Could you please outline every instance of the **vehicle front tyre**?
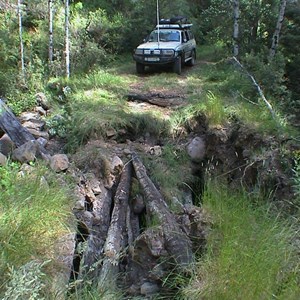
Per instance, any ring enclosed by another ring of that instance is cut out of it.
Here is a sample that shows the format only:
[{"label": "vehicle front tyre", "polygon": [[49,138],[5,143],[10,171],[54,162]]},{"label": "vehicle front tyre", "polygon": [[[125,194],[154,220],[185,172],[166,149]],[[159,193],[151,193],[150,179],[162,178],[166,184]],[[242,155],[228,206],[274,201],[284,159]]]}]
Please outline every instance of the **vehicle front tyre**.
[{"label": "vehicle front tyre", "polygon": [[192,52],[191,58],[186,64],[189,66],[194,66],[195,65],[196,57],[196,52],[194,49]]},{"label": "vehicle front tyre", "polygon": [[182,60],[181,56],[178,56],[175,61],[173,65],[173,72],[179,75],[181,74],[182,66]]},{"label": "vehicle front tyre", "polygon": [[140,63],[136,62],[136,72],[139,74],[144,74],[145,72],[145,65],[144,65]]}]

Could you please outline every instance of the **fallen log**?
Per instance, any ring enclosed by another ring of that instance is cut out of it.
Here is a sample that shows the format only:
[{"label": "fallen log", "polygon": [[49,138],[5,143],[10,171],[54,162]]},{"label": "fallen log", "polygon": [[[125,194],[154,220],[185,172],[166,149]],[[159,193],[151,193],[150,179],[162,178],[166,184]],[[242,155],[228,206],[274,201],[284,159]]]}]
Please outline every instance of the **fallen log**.
[{"label": "fallen log", "polygon": [[148,103],[162,107],[178,106],[183,104],[183,101],[181,97],[177,95],[166,95],[158,93],[147,93],[145,94],[128,94],[127,97],[128,100],[131,101],[145,102]]},{"label": "fallen log", "polygon": [[110,215],[112,204],[112,198],[111,191],[107,190],[104,186],[101,189],[101,193],[92,203],[92,212],[94,216],[94,221],[87,239],[87,246],[85,251],[82,256],[81,261],[81,267],[79,271],[79,279],[92,279],[97,276],[101,267],[101,260],[103,256],[103,251],[106,238],[109,227],[110,221]]},{"label": "fallen log", "polygon": [[111,220],[104,248],[104,253],[103,264],[99,275],[98,284],[98,288],[102,290],[106,288],[110,289],[116,285],[117,276],[119,272],[119,263],[121,259],[127,244],[126,221],[128,202],[130,191],[132,167],[131,163],[125,164],[120,180],[114,199],[114,208],[112,213]]},{"label": "fallen log", "polygon": [[0,127],[10,138],[16,146],[17,147],[19,147],[27,142],[34,140],[35,140],[34,136],[31,134],[27,128],[23,127],[19,121],[4,102],[1,98],[0,100]]},{"label": "fallen log", "polygon": [[181,229],[174,216],[170,211],[161,194],[148,176],[144,165],[134,152],[132,155],[132,160],[136,176],[143,189],[146,199],[146,208],[147,214],[161,225],[164,236],[166,250],[179,266],[184,268],[184,269],[194,261],[191,242],[187,235]]}]

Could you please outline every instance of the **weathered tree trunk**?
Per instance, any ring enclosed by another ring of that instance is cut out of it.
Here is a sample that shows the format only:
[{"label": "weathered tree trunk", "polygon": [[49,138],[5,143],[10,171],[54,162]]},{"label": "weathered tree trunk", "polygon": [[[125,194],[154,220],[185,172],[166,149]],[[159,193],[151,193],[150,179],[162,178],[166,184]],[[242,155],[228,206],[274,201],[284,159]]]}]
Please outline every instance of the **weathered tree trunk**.
[{"label": "weathered tree trunk", "polygon": [[49,61],[49,65],[51,65],[53,60],[53,0],[48,0],[48,9],[49,27],[49,58],[48,56]]},{"label": "weathered tree trunk", "polygon": [[29,141],[35,140],[35,139],[31,133],[29,132],[27,128],[23,127],[19,121],[14,115],[11,111],[1,99],[0,100],[0,128],[7,134],[17,147],[18,147]]},{"label": "weathered tree trunk", "polygon": [[101,260],[103,253],[104,246],[108,231],[111,217],[112,197],[111,192],[103,187],[102,189],[102,193],[93,201],[92,206],[93,206],[92,211],[95,220],[91,228],[89,235],[87,239],[87,247],[81,259],[81,267],[79,271],[79,278],[84,279],[88,278],[92,279],[97,276],[101,267]]},{"label": "weathered tree trunk", "polygon": [[69,24],[69,0],[65,0],[65,65],[66,77],[69,78],[70,76],[70,49]]},{"label": "weathered tree trunk", "polygon": [[104,289],[107,287],[112,288],[116,283],[117,277],[119,270],[119,262],[121,258],[127,243],[126,220],[131,181],[132,165],[130,162],[125,167],[121,175],[120,183],[119,183],[114,200],[114,208],[112,214],[111,221],[106,240],[104,250],[104,256],[103,265],[100,274],[98,284],[99,289]]},{"label": "weathered tree trunk", "polygon": [[234,0],[233,2],[234,16],[234,20],[233,37],[233,55],[234,57],[238,57],[239,53],[239,45],[238,41],[239,37],[239,21],[240,15],[239,17],[240,12],[239,11],[239,0]]},{"label": "weathered tree trunk", "polygon": [[147,214],[155,221],[162,225],[162,228],[164,236],[166,249],[170,255],[180,267],[186,267],[193,262],[193,255],[191,242],[186,234],[181,229],[174,216],[170,211],[162,196],[151,180],[147,175],[146,169],[136,154],[132,154],[132,159],[135,172],[141,186],[142,186],[146,199],[146,206]]},{"label": "weathered tree trunk", "polygon": [[179,96],[174,94],[172,95],[166,95],[155,93],[146,93],[144,94],[132,93],[127,95],[127,99],[130,101],[134,101],[145,102],[162,107],[177,106],[183,104],[183,99]]},{"label": "weathered tree trunk", "polygon": [[22,76],[23,81],[25,82],[25,71],[24,54],[24,50],[22,34],[22,13],[21,4],[21,0],[18,0],[18,19],[19,33],[20,51],[21,68]]},{"label": "weathered tree trunk", "polygon": [[272,39],[272,44],[270,50],[269,57],[270,61],[275,55],[279,42],[280,33],[282,26],[284,18],[287,1],[285,0],[281,0],[280,2],[280,6],[278,18],[276,26]]}]

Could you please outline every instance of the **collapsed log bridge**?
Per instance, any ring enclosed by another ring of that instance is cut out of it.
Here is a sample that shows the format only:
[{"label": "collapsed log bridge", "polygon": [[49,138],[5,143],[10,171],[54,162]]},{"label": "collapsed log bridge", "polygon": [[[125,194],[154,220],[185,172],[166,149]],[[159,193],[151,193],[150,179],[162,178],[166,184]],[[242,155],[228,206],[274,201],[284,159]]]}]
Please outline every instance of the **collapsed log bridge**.
[{"label": "collapsed log bridge", "polygon": [[[174,271],[190,273],[194,262],[193,244],[192,238],[169,208],[163,197],[147,174],[146,168],[136,153],[133,153],[130,161],[126,163],[116,185],[114,196],[110,192],[103,198],[103,191],[100,198],[90,200],[89,210],[96,218],[97,222],[86,224],[88,235],[85,239],[86,247],[81,257],[80,268],[78,272],[81,282],[87,281],[98,287],[98,291],[113,290],[120,287],[131,295],[147,295],[157,292],[161,289],[163,280],[169,273]],[[144,209],[136,209],[131,189],[133,176],[139,184],[143,194]],[[191,223],[195,220],[187,216]],[[195,227],[194,224],[190,224],[189,228]],[[140,220],[144,221],[140,227]]]}]

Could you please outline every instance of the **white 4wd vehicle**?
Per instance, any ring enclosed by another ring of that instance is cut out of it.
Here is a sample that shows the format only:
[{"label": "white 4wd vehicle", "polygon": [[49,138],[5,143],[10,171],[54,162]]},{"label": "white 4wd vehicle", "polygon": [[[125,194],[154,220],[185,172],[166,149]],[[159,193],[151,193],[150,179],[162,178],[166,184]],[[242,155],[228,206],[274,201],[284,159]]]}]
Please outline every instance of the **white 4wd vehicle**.
[{"label": "white 4wd vehicle", "polygon": [[134,51],[133,58],[136,62],[136,69],[137,73],[144,73],[146,66],[157,65],[172,65],[174,73],[181,74],[182,66],[186,64],[192,66],[195,64],[196,54],[196,43],[193,35],[190,29],[193,24],[181,23],[182,19],[186,22],[185,18],[178,19],[174,18],[172,19],[163,19],[150,34],[143,44],[139,45]]}]

